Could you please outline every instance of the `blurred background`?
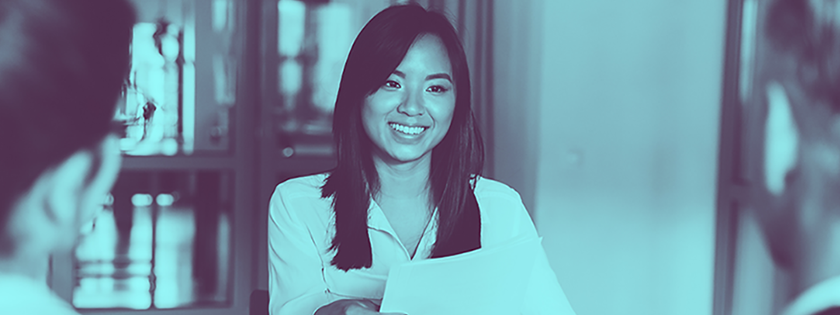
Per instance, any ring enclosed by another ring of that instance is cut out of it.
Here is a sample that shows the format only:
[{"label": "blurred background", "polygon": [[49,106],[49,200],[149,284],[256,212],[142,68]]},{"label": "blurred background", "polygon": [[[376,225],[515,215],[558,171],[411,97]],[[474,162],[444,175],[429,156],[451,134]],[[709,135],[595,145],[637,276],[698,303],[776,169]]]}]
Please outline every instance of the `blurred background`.
[{"label": "blurred background", "polygon": [[[571,304],[579,314],[768,314],[772,307],[775,272],[748,218],[740,219],[738,180],[726,172],[736,172],[738,152],[737,98],[730,88],[739,77],[741,58],[749,60],[749,40],[741,50],[742,15],[757,0],[629,1],[509,0],[420,0],[412,2],[447,11],[463,40],[471,68],[473,101],[487,146],[486,176],[502,181],[519,191],[537,226],[550,261]],[[55,290],[84,314],[247,314],[250,291],[267,288],[266,221],[268,201],[275,185],[288,178],[327,170],[335,164],[330,131],[333,105],[345,59],[358,30],[378,11],[402,0],[133,0],[139,13],[132,46],[132,70],[115,118],[129,126],[121,144],[125,156],[122,173],[109,199],[110,208],[72,254],[53,257],[50,281]]]}]

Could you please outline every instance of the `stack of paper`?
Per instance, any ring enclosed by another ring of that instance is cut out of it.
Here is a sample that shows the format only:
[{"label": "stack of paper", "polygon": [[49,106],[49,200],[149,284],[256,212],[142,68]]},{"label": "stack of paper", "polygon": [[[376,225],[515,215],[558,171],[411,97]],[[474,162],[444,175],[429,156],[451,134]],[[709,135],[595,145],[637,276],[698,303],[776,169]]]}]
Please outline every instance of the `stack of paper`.
[{"label": "stack of paper", "polygon": [[541,238],[519,238],[488,248],[483,248],[466,253],[448,257],[415,261],[392,267],[387,280],[380,312],[394,312],[412,315],[479,314],[519,314],[538,251],[541,247]]}]

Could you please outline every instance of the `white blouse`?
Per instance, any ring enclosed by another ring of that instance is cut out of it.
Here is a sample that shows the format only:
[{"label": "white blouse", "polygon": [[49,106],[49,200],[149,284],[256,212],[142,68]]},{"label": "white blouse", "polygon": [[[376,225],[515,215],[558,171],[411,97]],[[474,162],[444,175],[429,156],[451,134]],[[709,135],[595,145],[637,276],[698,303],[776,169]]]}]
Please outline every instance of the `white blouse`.
[{"label": "white blouse", "polygon": [[[408,250],[401,242],[378,205],[371,198],[368,221],[368,229],[372,252],[372,267],[364,269],[355,269],[345,272],[330,264],[334,254],[329,250],[334,232],[334,221],[331,199],[321,198],[321,188],[326,178],[326,173],[287,180],[278,185],[273,193],[269,207],[268,233],[269,285],[270,299],[269,308],[271,315],[312,314],[320,307],[340,299],[355,298],[382,299],[388,272],[391,267],[411,260]],[[522,235],[537,236],[536,229],[517,192],[504,184],[487,178],[479,178],[476,184],[475,193],[480,210],[481,226],[481,243],[483,247],[489,247]],[[575,314],[547,260],[545,252],[541,250],[536,261],[521,314]],[[428,259],[436,237],[436,212],[432,224],[428,224],[421,238],[414,259]]]}]

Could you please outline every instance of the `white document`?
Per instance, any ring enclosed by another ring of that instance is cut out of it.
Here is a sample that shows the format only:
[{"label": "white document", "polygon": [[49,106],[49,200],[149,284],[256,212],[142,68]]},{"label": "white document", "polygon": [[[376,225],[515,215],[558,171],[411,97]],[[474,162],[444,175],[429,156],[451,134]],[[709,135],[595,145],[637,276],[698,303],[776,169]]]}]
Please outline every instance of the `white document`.
[{"label": "white document", "polygon": [[392,267],[388,276],[380,312],[395,312],[413,315],[480,314],[519,314],[537,255],[541,247],[541,238],[517,238],[495,246],[448,257],[414,261]]}]

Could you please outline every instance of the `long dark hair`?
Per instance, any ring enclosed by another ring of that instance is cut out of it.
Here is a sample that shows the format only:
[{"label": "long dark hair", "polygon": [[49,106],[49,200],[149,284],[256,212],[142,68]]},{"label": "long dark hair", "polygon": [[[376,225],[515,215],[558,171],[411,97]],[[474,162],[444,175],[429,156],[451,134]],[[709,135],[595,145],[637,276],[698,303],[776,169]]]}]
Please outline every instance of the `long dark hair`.
[{"label": "long dark hair", "polygon": [[764,30],[771,47],[782,53],[790,54],[795,58],[798,66],[797,78],[802,87],[816,101],[822,105],[827,105],[832,113],[840,114],[840,39],[833,23],[840,23],[821,20],[808,0],[777,0],[772,2],[768,9],[767,20]]},{"label": "long dark hair", "polygon": [[95,148],[113,128],[111,123],[124,76],[128,72],[130,35],[136,18],[133,7],[125,0],[0,0],[0,147],[2,151],[0,155],[0,255],[13,251],[13,246],[4,231],[13,204],[19,196],[27,190],[44,171],[60,162],[79,150]]},{"label": "long dark hair", "polygon": [[432,251],[432,257],[444,257],[480,248],[480,221],[478,205],[473,192],[475,181],[483,166],[483,143],[472,111],[469,74],[465,53],[455,29],[443,14],[426,10],[418,5],[411,4],[388,7],[372,18],[358,35],[350,51],[341,80],[333,120],[333,129],[338,155],[338,165],[331,172],[322,189],[322,198],[332,197],[335,220],[335,233],[331,247],[336,253],[331,263],[341,270],[368,268],[372,263],[371,247],[367,229],[367,220],[370,197],[379,190],[379,178],[373,163],[372,154],[374,146],[362,127],[361,108],[365,98],[377,90],[401,62],[409,48],[420,35],[429,34],[440,38],[447,50],[453,71],[456,94],[456,103],[450,128],[442,140],[432,151],[430,185],[433,201],[438,210],[438,222],[437,239]]}]

